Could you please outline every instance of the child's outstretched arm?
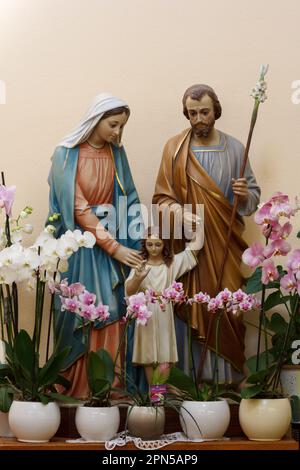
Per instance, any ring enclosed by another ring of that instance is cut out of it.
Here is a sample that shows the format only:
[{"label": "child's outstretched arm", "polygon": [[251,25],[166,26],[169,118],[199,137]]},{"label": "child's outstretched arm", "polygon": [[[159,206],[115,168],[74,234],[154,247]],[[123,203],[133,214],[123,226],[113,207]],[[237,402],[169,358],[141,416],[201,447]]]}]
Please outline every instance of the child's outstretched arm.
[{"label": "child's outstretched arm", "polygon": [[193,237],[190,241],[186,243],[186,249],[188,249],[192,250],[195,254],[196,255],[202,248],[204,244],[204,224],[203,219],[198,216],[196,224],[195,229],[193,232]]},{"label": "child's outstretched arm", "polygon": [[125,292],[126,296],[130,296],[136,294],[142,282],[146,277],[150,271],[151,267],[146,267],[146,260],[140,263],[134,270],[134,272],[133,276],[129,276],[129,277],[125,282]]}]

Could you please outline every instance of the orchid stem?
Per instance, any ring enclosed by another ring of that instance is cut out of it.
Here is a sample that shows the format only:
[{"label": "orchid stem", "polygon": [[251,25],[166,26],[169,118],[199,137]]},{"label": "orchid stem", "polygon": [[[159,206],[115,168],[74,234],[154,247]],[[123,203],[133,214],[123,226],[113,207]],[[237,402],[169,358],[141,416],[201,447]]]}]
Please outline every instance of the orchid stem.
[{"label": "orchid stem", "polygon": [[216,389],[215,393],[217,397],[218,396],[219,390],[219,366],[218,362],[219,358],[219,342],[220,324],[222,313],[222,309],[217,316],[216,327],[216,337],[215,342],[216,340],[215,349],[215,360],[213,378],[213,383],[216,383]]},{"label": "orchid stem", "polygon": [[[55,290],[51,295],[50,309],[49,314],[48,329],[47,334],[46,353],[46,362],[48,359],[49,355],[50,341],[51,331],[51,327],[53,315],[54,308],[55,294]],[[55,271],[53,276],[54,286],[55,284],[60,259],[58,259],[56,267],[56,271]]]},{"label": "orchid stem", "polygon": [[257,344],[256,363],[256,371],[258,371],[259,367],[260,344],[261,342],[261,334],[262,326],[264,322],[264,315],[265,317],[264,307],[266,291],[266,287],[263,283],[262,290],[262,296],[260,312],[259,320],[259,324],[258,339]]},{"label": "orchid stem", "polygon": [[195,365],[193,354],[192,345],[192,333],[191,328],[190,317],[188,314],[188,322],[187,326],[188,330],[188,340],[189,360],[189,370],[192,375],[193,380],[195,388],[196,395],[197,397],[199,393],[197,385],[197,379]]}]

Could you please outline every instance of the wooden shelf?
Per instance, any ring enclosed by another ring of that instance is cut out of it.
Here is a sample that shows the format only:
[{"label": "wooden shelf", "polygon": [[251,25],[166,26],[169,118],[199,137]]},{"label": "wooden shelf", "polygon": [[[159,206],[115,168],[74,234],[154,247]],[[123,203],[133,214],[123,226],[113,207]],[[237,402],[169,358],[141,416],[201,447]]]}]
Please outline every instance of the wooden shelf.
[{"label": "wooden shelf", "polygon": [[[277,441],[250,441],[245,438],[239,438],[235,437],[225,441],[208,441],[200,443],[193,443],[179,442],[171,444],[159,450],[186,450],[191,452],[197,450],[210,451],[223,450],[245,450],[249,451],[266,450],[283,450],[287,451],[294,450],[299,450],[299,445],[295,440],[288,438]],[[104,444],[96,443],[67,443],[65,438],[55,438],[47,443],[23,443],[18,441],[14,438],[0,438],[0,450],[10,450],[31,451],[35,450],[56,451],[72,451],[76,450],[87,451],[94,451],[105,450]],[[131,442],[122,447],[116,447],[112,452],[126,450],[138,450]]]}]

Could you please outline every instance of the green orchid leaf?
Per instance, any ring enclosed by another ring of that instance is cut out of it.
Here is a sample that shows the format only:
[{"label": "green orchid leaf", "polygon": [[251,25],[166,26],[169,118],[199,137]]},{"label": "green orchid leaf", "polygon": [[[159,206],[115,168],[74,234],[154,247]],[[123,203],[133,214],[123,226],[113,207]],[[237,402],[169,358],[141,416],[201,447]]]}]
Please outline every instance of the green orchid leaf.
[{"label": "green orchid leaf", "polygon": [[95,353],[100,359],[103,364],[104,364],[105,370],[105,376],[109,381],[112,384],[114,380],[115,376],[114,368],[114,362],[111,357],[109,353],[104,349],[98,349]]},{"label": "green orchid leaf", "polygon": [[91,391],[92,392],[92,396],[99,398],[100,397],[104,397],[111,389],[111,384],[108,380],[102,379],[98,379],[96,380],[95,380],[93,388]]},{"label": "green orchid leaf", "polygon": [[261,385],[256,385],[254,386],[253,386],[242,389],[241,393],[241,397],[246,399],[255,397],[261,393],[263,389],[263,386]]},{"label": "green orchid leaf", "polygon": [[24,376],[27,380],[31,382],[35,382],[35,364],[38,356],[36,354],[34,348],[34,344],[28,333],[24,330],[21,330],[16,337],[13,349],[14,359],[19,367]]},{"label": "green orchid leaf", "polygon": [[38,393],[37,396],[39,400],[42,404],[46,405],[51,401],[50,397],[42,393]]},{"label": "green orchid leaf", "polygon": [[253,294],[261,291],[262,289],[262,284],[261,280],[262,274],[262,269],[261,267],[257,267],[255,271],[253,273],[247,280],[246,285],[245,292],[249,294]]},{"label": "green orchid leaf", "polygon": [[300,230],[297,234],[297,238],[300,238]]},{"label": "green orchid leaf", "polygon": [[277,290],[269,295],[265,301],[264,307],[264,311],[267,311],[274,307],[278,305],[284,304],[289,301],[289,296],[282,296],[279,290]]},{"label": "green orchid leaf", "polygon": [[270,373],[270,369],[263,369],[265,370],[260,370],[257,372],[252,374],[247,377],[247,383],[254,384],[260,384],[265,383],[267,377],[269,377]]},{"label": "green orchid leaf", "polygon": [[55,384],[58,377],[60,371],[62,370],[65,359],[68,355],[71,349],[70,347],[64,349],[64,350],[57,354],[53,354],[39,372],[38,377],[38,386],[41,387],[46,387],[44,386]]},{"label": "green orchid leaf", "polygon": [[285,334],[286,330],[286,329],[288,325],[286,321],[282,315],[276,312],[271,316],[270,322],[269,320],[268,325],[268,329],[274,332],[275,333],[281,334]]},{"label": "green orchid leaf", "polygon": [[9,386],[1,386],[0,389],[0,411],[6,413],[9,411],[11,404],[13,400],[13,391],[11,387]]},{"label": "green orchid leaf", "polygon": [[[100,390],[102,391],[103,387],[111,386],[114,377],[113,368],[113,362],[110,356],[105,350],[100,350],[96,352],[90,352],[88,356],[87,368],[88,380],[91,391],[93,395]],[[109,371],[109,367],[111,368]]]},{"label": "green orchid leaf", "polygon": [[[268,352],[265,351],[259,354],[259,370],[264,370],[268,369],[269,365],[274,363],[274,358],[268,349]],[[256,368],[257,360],[257,356],[255,355],[247,359],[245,364],[249,370],[250,375],[252,375],[256,373],[257,372]]]},{"label": "green orchid leaf", "polygon": [[87,367],[88,377],[90,385],[95,381],[98,379],[106,379],[105,366],[103,362],[96,353],[92,351],[88,354]]},{"label": "green orchid leaf", "polygon": [[191,397],[196,400],[198,399],[198,394],[196,391],[194,381],[180,369],[174,366],[171,370],[168,380],[168,384],[169,384],[175,387],[181,391],[185,392]]}]

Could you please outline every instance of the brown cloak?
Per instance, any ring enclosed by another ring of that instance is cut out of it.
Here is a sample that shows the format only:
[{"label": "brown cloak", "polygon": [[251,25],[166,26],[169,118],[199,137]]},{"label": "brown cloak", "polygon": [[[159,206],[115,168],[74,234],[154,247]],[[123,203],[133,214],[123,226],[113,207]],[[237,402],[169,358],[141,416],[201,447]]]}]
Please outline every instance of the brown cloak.
[{"label": "brown cloak", "polygon": [[[191,128],[169,140],[164,149],[162,160],[156,183],[153,204],[164,205],[173,210],[185,204],[204,204],[204,227],[205,237],[204,246],[198,254],[198,264],[195,268],[180,279],[184,284],[185,290],[189,297],[200,291],[205,292],[212,296],[216,295],[216,287],[232,211],[232,207],[214,181],[206,172],[189,149],[191,134]],[[226,313],[222,316],[220,332],[219,352],[222,357],[233,365],[236,369],[241,371],[245,360],[244,353],[244,342],[245,328],[240,317],[235,316],[231,313]],[[241,256],[247,245],[241,237],[244,228],[244,224],[240,216],[237,216],[234,225],[222,282],[222,289],[226,287],[233,292],[241,287],[243,279],[240,270]],[[210,314],[204,306],[197,304],[181,309],[176,313],[185,321],[187,313],[190,315],[194,336],[201,341],[205,340]],[[214,324],[207,342],[210,349],[215,350],[215,330]],[[184,241],[174,240],[175,252],[181,251],[184,247]]]}]

